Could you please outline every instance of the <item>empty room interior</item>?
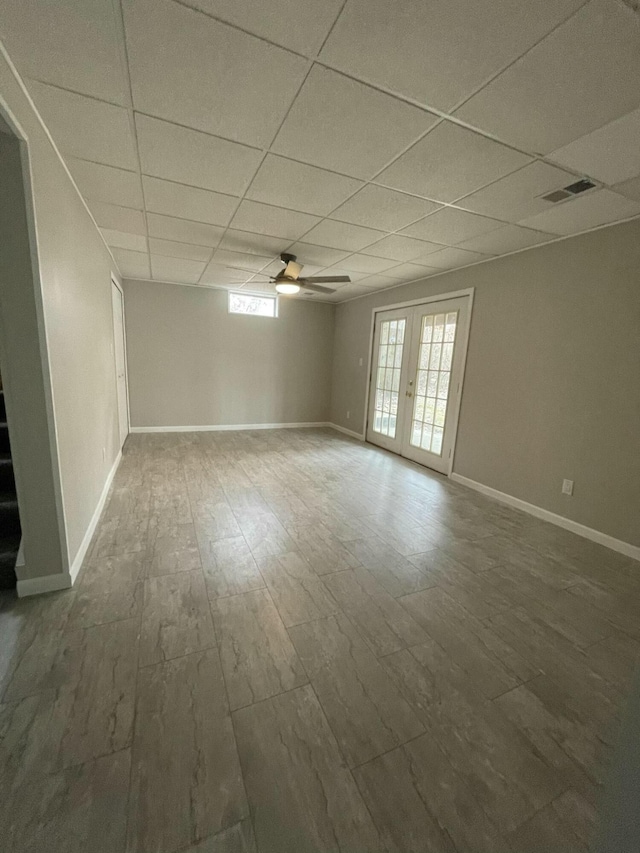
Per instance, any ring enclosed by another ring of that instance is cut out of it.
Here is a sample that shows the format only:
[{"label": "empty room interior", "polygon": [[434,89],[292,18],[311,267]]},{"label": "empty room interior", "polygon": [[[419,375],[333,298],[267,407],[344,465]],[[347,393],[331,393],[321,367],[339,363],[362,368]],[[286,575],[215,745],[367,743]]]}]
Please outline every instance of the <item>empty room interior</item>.
[{"label": "empty room interior", "polygon": [[8,853],[635,853],[640,849],[640,248],[640,4],[632,0],[4,0],[0,5],[0,848]]}]

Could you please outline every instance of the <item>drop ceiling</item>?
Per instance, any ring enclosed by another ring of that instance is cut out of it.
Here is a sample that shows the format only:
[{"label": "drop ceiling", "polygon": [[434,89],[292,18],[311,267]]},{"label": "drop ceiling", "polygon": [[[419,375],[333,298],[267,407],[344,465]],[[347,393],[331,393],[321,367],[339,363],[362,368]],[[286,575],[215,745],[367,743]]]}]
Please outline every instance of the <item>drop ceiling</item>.
[{"label": "drop ceiling", "polygon": [[[297,254],[307,274],[349,274],[353,280],[329,296],[300,297],[337,302],[640,215],[640,17],[622,0],[530,0],[525,5],[506,0],[432,0],[121,0],[3,0],[1,37],[125,277],[268,292],[283,250]],[[585,175],[597,188],[555,205],[540,197]]]}]

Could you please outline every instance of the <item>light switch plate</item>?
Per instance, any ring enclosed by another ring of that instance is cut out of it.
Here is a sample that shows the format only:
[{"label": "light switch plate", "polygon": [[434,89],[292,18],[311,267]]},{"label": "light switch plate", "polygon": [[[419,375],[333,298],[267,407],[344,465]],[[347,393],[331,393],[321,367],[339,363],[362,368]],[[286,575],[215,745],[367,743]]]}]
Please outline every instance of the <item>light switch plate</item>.
[{"label": "light switch plate", "polygon": [[574,480],[564,479],[562,486],[562,493],[570,496],[573,494]]}]

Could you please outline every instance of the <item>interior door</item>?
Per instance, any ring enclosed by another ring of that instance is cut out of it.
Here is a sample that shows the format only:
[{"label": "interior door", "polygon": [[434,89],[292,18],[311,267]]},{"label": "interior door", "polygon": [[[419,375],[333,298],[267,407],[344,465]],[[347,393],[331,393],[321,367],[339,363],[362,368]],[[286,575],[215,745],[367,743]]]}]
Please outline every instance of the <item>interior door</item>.
[{"label": "interior door", "polygon": [[[455,437],[457,417],[462,388],[465,351],[468,332],[470,300],[465,297],[413,306],[407,309],[381,313],[376,317],[367,440],[442,473],[449,473]],[[402,335],[402,353],[397,355],[398,340]],[[401,331],[398,324],[401,317],[405,321]],[[392,359],[393,365],[389,377],[389,363]],[[395,331],[394,344],[389,343]]]},{"label": "interior door", "polygon": [[120,447],[122,447],[129,432],[128,401],[127,390],[125,344],[124,327],[124,312],[123,297],[119,288],[112,281],[112,298],[114,333],[114,350],[119,427]]}]

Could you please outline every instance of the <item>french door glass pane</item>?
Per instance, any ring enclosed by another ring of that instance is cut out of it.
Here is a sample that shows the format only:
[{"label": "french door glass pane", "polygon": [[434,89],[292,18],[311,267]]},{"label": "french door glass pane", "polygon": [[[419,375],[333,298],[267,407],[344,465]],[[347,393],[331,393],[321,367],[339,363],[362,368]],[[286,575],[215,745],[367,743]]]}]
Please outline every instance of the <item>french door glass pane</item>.
[{"label": "french door glass pane", "polygon": [[445,423],[456,332],[458,321],[458,311],[445,314],[424,315],[422,319],[416,390],[414,401],[410,442],[414,446],[441,456]]},{"label": "french door glass pane", "polygon": [[399,398],[400,378],[404,342],[406,319],[383,321],[381,325],[378,355],[378,365],[375,394],[375,405],[373,421],[373,431],[392,438],[396,437],[397,418]]}]

